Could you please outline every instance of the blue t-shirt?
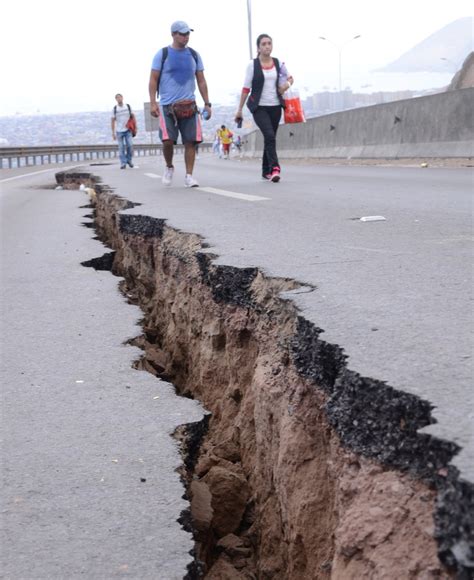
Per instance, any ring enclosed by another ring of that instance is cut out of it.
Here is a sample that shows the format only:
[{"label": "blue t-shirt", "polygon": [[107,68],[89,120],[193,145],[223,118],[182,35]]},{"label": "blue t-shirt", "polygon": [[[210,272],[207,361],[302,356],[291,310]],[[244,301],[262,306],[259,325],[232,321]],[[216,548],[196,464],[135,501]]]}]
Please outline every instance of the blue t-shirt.
[{"label": "blue t-shirt", "polygon": [[164,64],[163,70],[161,72],[163,49],[160,49],[153,59],[152,66],[153,70],[161,71],[159,82],[159,96],[161,105],[167,105],[179,100],[188,99],[194,99],[196,86],[195,79],[196,71],[200,71],[204,70],[202,59],[197,52],[197,63],[188,47],[180,50],[175,49],[170,46],[168,48],[168,54]]}]

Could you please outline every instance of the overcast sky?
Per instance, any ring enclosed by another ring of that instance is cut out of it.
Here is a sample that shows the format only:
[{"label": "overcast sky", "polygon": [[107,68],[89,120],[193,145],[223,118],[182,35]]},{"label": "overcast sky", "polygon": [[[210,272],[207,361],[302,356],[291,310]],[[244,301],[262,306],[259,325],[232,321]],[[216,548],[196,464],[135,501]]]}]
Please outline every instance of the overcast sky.
[{"label": "overcast sky", "polygon": [[[113,107],[115,93],[121,92],[133,108],[140,109],[148,98],[148,79],[152,59],[157,50],[171,42],[170,25],[174,20],[183,19],[196,31],[191,36],[189,45],[198,50],[203,58],[210,98],[215,103],[234,104],[241,88],[249,54],[247,0],[188,0],[151,2],[144,0],[82,0],[76,3],[59,0],[7,1],[3,5],[0,50],[2,65],[2,90],[0,94],[0,116],[35,112],[54,113],[109,110]],[[370,72],[389,63],[436,31],[458,18],[472,16],[472,0],[452,0],[444,2],[429,0],[329,0],[325,3],[306,0],[252,0],[252,46],[257,35],[263,32],[270,34],[274,42],[273,55],[285,61],[303,95],[328,88],[337,89],[339,81],[337,45],[341,46],[342,84],[357,92],[371,92],[376,90],[421,89],[443,86],[449,82],[451,74],[394,75]],[[322,35],[334,44],[318,39]]]}]

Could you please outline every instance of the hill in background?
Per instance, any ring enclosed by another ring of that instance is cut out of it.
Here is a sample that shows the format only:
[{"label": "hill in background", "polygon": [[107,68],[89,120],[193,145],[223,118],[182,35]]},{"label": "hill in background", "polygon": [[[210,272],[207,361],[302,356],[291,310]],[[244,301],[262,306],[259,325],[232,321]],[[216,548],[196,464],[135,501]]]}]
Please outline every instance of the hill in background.
[{"label": "hill in background", "polygon": [[452,22],[428,37],[391,63],[375,72],[409,73],[414,72],[432,72],[439,73],[454,72],[459,70],[467,55],[473,51],[473,40],[474,18],[470,17],[465,17]]}]

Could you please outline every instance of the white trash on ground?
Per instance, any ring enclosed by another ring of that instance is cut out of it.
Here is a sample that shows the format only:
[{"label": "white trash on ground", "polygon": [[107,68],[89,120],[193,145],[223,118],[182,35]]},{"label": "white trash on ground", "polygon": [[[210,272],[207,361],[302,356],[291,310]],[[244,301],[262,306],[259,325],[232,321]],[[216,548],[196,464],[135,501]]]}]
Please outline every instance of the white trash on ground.
[{"label": "white trash on ground", "polygon": [[365,216],[360,218],[360,221],[364,222],[375,221],[386,221],[386,219],[384,216],[380,216],[374,215],[376,216]]}]

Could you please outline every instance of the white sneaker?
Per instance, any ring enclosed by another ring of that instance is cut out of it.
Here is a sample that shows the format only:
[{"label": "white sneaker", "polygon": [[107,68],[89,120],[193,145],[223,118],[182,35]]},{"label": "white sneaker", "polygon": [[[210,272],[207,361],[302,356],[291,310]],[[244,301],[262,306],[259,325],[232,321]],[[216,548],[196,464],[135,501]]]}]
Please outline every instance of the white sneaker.
[{"label": "white sneaker", "polygon": [[174,167],[165,167],[165,169],[164,173],[162,177],[162,184],[166,186],[170,186],[171,185],[174,171]]},{"label": "white sneaker", "polygon": [[185,186],[190,188],[193,187],[199,187],[199,183],[193,178],[191,174],[187,174],[185,177]]}]

